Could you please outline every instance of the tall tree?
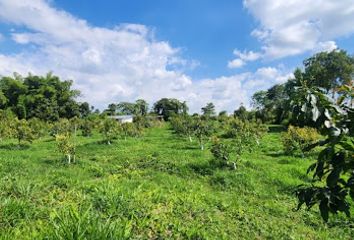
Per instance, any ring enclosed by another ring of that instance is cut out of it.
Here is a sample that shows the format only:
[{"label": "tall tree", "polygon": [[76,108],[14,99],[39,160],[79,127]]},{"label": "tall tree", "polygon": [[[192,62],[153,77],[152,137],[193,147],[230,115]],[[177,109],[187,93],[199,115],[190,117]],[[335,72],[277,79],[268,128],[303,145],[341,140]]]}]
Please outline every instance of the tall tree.
[{"label": "tall tree", "polygon": [[61,81],[58,77],[49,73],[45,76],[35,76],[30,74],[24,78],[16,73],[13,77],[2,77],[0,80],[0,90],[1,94],[5,100],[0,103],[0,108],[6,109],[10,109],[20,118],[31,118],[35,117],[44,120],[56,120],[61,117],[70,118],[79,115],[79,111],[78,104],[75,99],[79,95],[79,91],[73,90],[71,89],[73,82],[71,81]]},{"label": "tall tree", "polygon": [[135,103],[125,102],[121,102],[117,104],[117,110],[118,114],[129,115],[131,115],[136,114],[137,108],[136,110],[136,105]]},{"label": "tall tree", "polygon": [[148,113],[149,105],[144,99],[139,99],[137,100],[136,100],[135,104],[136,112],[135,114],[141,115],[143,116],[147,114]]},{"label": "tall tree", "polygon": [[172,98],[162,98],[154,104],[153,109],[153,110],[156,114],[161,115],[163,116],[164,120],[168,120],[169,118],[175,114],[181,114],[185,112],[188,108],[185,102],[184,103],[179,101],[179,100]]},{"label": "tall tree", "polygon": [[304,70],[303,77],[307,82],[308,86],[314,86],[324,88],[327,92],[327,93],[331,92],[333,98],[334,98],[338,88],[343,85],[349,85],[353,79],[354,75],[354,57],[347,54],[347,52],[342,50],[335,50],[331,52],[322,52],[315,55],[309,58],[304,61]]},{"label": "tall tree", "polygon": [[215,106],[211,101],[209,104],[208,102],[206,106],[201,108],[201,110],[203,114],[203,116],[208,117],[210,117],[215,116],[216,112],[215,114]]}]

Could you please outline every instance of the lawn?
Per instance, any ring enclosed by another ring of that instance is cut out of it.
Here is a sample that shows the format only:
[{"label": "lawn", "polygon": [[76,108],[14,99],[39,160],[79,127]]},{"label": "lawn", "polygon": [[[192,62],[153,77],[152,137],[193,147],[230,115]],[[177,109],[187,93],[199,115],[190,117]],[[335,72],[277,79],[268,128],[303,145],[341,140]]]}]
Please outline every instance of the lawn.
[{"label": "lawn", "polygon": [[354,239],[354,231],[342,215],[331,218],[328,224],[323,223],[317,209],[294,211],[297,204],[293,191],[296,186],[310,181],[310,176],[305,175],[307,168],[313,161],[309,155],[305,158],[287,156],[283,154],[278,128],[273,128],[262,140],[257,150],[244,156],[236,171],[225,169],[214,169],[207,163],[212,157],[208,150],[201,151],[195,140],[192,144],[186,139],[178,137],[165,125],[165,127],[148,129],[142,138],[131,138],[114,141],[112,145],[100,144],[101,136],[97,134],[90,138],[78,137],[77,160],[75,164],[68,165],[56,150],[54,138],[47,138],[35,141],[31,146],[18,148],[15,140],[0,143],[0,239],[7,239]]}]

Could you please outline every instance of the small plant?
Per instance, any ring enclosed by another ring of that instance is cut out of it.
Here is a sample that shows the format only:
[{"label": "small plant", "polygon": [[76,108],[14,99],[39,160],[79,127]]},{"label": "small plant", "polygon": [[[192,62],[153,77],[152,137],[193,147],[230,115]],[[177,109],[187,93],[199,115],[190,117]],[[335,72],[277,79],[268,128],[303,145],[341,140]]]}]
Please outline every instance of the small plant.
[{"label": "small plant", "polygon": [[135,124],[131,123],[122,123],[121,126],[121,134],[124,138],[124,140],[127,140],[127,137],[139,137],[141,135],[142,131],[142,129],[138,128]]},{"label": "small plant", "polygon": [[253,121],[241,120],[237,118],[234,118],[229,120],[224,127],[225,131],[224,137],[230,138],[234,138],[240,136],[240,134],[243,139],[243,140],[248,142],[252,145],[256,144],[258,145],[260,140],[267,131],[267,127],[259,122]]},{"label": "small plant", "polygon": [[191,143],[192,141],[192,137],[194,133],[193,119],[189,116],[187,115],[179,116],[181,115],[177,115],[173,117],[172,117],[170,122],[174,130],[177,135],[183,136],[188,138]]},{"label": "small plant", "polygon": [[236,162],[231,162],[230,159],[230,154],[232,153],[233,149],[231,145],[226,143],[221,142],[218,138],[214,138],[216,139],[213,139],[213,143],[211,148],[210,150],[214,157],[212,161],[211,160],[211,164],[217,167],[231,167],[232,169],[236,169]]},{"label": "small plant", "polygon": [[320,138],[320,136],[317,130],[313,128],[307,127],[301,128],[299,127],[289,126],[287,132],[282,134],[282,141],[285,153],[289,154],[293,154],[298,151],[300,151],[303,157],[306,150],[309,147],[313,144],[317,142]]},{"label": "small plant", "polygon": [[12,136],[13,132],[13,127],[14,117],[12,113],[8,111],[0,110],[0,141],[2,141],[4,139],[9,138]]},{"label": "small plant", "polygon": [[68,134],[58,134],[60,135],[56,135],[56,139],[58,150],[58,151],[64,155],[67,160],[70,165],[72,163],[70,162],[75,162],[76,158],[76,146],[72,141],[71,136]]},{"label": "small plant", "polygon": [[82,136],[87,137],[91,136],[95,125],[93,121],[89,119],[84,119],[82,122],[82,123],[80,127],[82,132]]},{"label": "small plant", "polygon": [[60,119],[59,121],[55,122],[51,129],[50,134],[51,136],[55,137],[56,135],[65,134],[71,133],[72,131],[71,125],[69,120],[67,119]]},{"label": "small plant", "polygon": [[195,135],[198,140],[201,150],[204,150],[204,145],[206,140],[209,139],[210,135],[212,134],[213,128],[210,121],[204,120],[198,117],[193,122],[194,135]]},{"label": "small plant", "polygon": [[32,142],[35,138],[35,137],[32,130],[29,125],[29,123],[25,120],[24,119],[20,120],[16,119],[14,125],[13,131],[13,135],[18,141],[18,145],[20,146],[22,142],[26,141],[24,142],[32,143]]},{"label": "small plant", "polygon": [[104,140],[105,143],[109,145],[111,144],[112,140],[117,138],[121,130],[121,127],[119,123],[118,123],[113,119],[111,119],[107,118],[102,121],[100,127],[100,132],[103,136]]},{"label": "small plant", "polygon": [[28,121],[29,125],[32,131],[35,138],[40,138],[46,136],[48,133],[48,124],[45,122],[37,118],[33,118],[29,120]]},{"label": "small plant", "polygon": [[74,134],[74,136],[77,136],[77,132],[79,129],[81,125],[81,119],[79,119],[79,118],[75,116],[76,117],[74,117],[69,120],[70,124],[71,133],[72,131]]}]

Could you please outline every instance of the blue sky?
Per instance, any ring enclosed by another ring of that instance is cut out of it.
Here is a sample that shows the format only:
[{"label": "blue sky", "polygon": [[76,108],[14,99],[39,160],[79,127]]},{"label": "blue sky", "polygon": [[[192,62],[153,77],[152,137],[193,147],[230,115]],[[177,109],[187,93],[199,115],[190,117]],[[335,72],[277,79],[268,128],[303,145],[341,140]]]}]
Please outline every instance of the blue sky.
[{"label": "blue sky", "polygon": [[291,76],[295,67],[300,66],[303,59],[319,51],[330,51],[340,47],[353,54],[354,10],[354,2],[350,0],[335,1],[327,0],[304,1],[262,0],[246,0],[242,1],[222,0],[180,0],[176,1],[156,0],[152,1],[138,0],[0,0],[0,75],[8,75],[12,72],[42,74],[51,71],[65,79],[73,79],[75,87],[82,91],[82,99],[102,109],[110,102],[133,101],[141,97],[152,103],[162,97],[173,97],[187,101],[193,113],[208,102],[214,102],[218,111],[225,110],[232,111],[241,104],[250,106],[250,97],[254,92],[285,81]]},{"label": "blue sky", "polygon": [[90,1],[89,4],[85,1],[64,1],[55,1],[54,6],[65,10],[97,26],[113,27],[119,23],[133,23],[142,24],[154,28],[157,39],[168,41],[172,46],[182,48],[182,55],[200,62],[200,66],[189,72],[193,77],[201,78],[210,77],[216,77],[226,73],[232,73],[227,67],[225,63],[233,57],[232,52],[236,46],[242,49],[254,49],[260,46],[256,39],[252,38],[249,34],[256,25],[254,20],[243,7],[242,1],[226,0],[221,1],[209,0],[180,0],[176,1],[156,0],[152,1],[140,0],[125,0],[121,1],[111,0],[102,1],[94,0]]}]

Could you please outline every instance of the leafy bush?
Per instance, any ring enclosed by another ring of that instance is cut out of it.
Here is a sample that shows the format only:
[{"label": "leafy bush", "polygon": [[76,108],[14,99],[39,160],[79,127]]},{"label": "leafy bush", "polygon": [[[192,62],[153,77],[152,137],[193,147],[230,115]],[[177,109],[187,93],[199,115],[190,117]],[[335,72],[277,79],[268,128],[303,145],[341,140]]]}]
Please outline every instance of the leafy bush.
[{"label": "leafy bush", "polygon": [[56,139],[58,150],[58,151],[64,155],[70,165],[71,161],[71,159],[74,163],[76,159],[76,146],[73,142],[71,136],[68,134],[62,134],[60,135],[56,135]]},{"label": "leafy bush", "polygon": [[192,137],[194,133],[194,128],[193,121],[192,117],[191,117],[187,115],[179,116],[181,115],[177,115],[173,117],[172,117],[170,121],[171,124],[173,129],[174,129],[175,133],[181,136],[188,137],[189,141],[192,142]]},{"label": "leafy bush", "polygon": [[12,127],[15,118],[14,117],[13,113],[9,111],[0,110],[0,141],[7,138],[10,138],[12,134],[13,126]]},{"label": "leafy bush", "polygon": [[20,120],[16,119],[14,125],[12,133],[13,133],[13,137],[15,137],[18,141],[18,143],[20,146],[23,141],[30,143],[35,139],[35,135],[34,135],[32,130],[29,125],[29,123],[25,120],[24,119]]},{"label": "leafy bush", "polygon": [[259,141],[268,130],[266,126],[260,122],[258,121],[244,121],[237,118],[232,118],[234,119],[230,119],[225,125],[224,128],[225,130],[224,137],[231,138],[239,137],[243,138],[244,141],[248,141],[249,142],[253,145],[254,143],[259,144]]},{"label": "leafy bush", "polygon": [[221,142],[220,139],[216,138],[213,140],[212,146],[210,150],[214,157],[212,161],[211,160],[211,165],[218,167],[230,167],[234,169],[236,169],[236,162],[230,162],[230,154],[232,153],[233,149],[231,145],[224,142]]},{"label": "leafy bush", "polygon": [[92,132],[95,126],[95,124],[92,120],[88,119],[84,119],[81,124],[80,126],[82,133],[83,136],[88,137],[92,135]]},{"label": "leafy bush", "polygon": [[298,151],[300,151],[303,156],[305,152],[307,148],[308,148],[319,140],[320,136],[317,130],[313,128],[307,127],[301,128],[299,127],[289,126],[287,132],[282,134],[282,141],[285,153],[290,154],[292,154]]},{"label": "leafy bush", "polygon": [[100,132],[103,136],[104,140],[105,143],[109,145],[111,144],[112,140],[117,138],[121,130],[121,126],[120,125],[116,120],[107,118],[108,119],[104,119],[100,124]]},{"label": "leafy bush", "polygon": [[54,123],[51,128],[50,135],[55,137],[57,135],[63,134],[67,134],[71,133],[72,128],[69,120],[67,119],[60,119],[60,120]]},{"label": "leafy bush", "polygon": [[35,138],[40,138],[46,136],[48,133],[48,124],[45,122],[37,118],[33,118],[29,120],[28,121],[29,125],[32,131]]},{"label": "leafy bush", "polygon": [[210,137],[214,130],[213,126],[211,121],[205,120],[199,117],[197,117],[193,119],[193,123],[192,125],[194,130],[194,134],[198,140],[201,150],[204,150],[204,144],[206,140]]},{"label": "leafy bush", "polygon": [[137,137],[141,136],[142,132],[142,129],[138,128],[134,123],[122,123],[120,127],[121,127],[121,134],[124,138],[126,141],[127,137]]}]

